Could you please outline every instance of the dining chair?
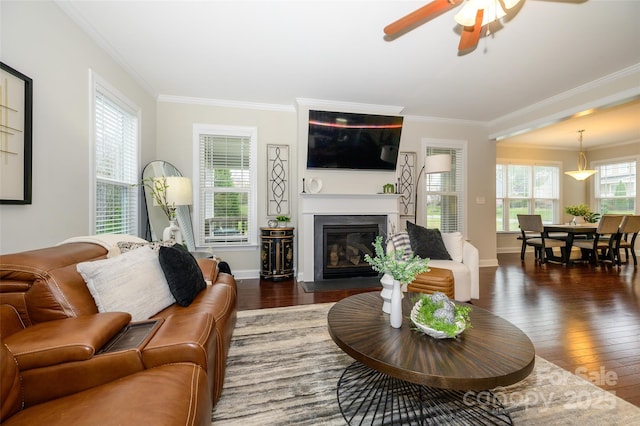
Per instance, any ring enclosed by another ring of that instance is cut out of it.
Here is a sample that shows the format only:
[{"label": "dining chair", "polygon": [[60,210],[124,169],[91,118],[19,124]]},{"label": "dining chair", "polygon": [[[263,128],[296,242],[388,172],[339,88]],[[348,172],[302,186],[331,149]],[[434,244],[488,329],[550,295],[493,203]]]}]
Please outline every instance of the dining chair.
[{"label": "dining chair", "polygon": [[618,238],[617,237],[623,216],[621,215],[608,215],[606,214],[601,217],[593,239],[576,241],[573,242],[573,246],[580,248],[583,253],[588,255],[588,260],[593,264],[597,264],[601,261],[598,252],[602,252],[603,256],[607,256],[612,263],[617,263],[616,256],[616,251]]},{"label": "dining chair", "polygon": [[536,261],[541,264],[546,263],[547,259],[546,251],[558,246],[563,251],[566,246],[566,240],[547,237],[544,236],[544,227],[541,215],[530,215],[518,214],[517,216],[522,235],[523,247],[521,251],[521,259],[524,260],[524,253],[528,245],[534,247],[534,252]]},{"label": "dining chair", "polygon": [[637,260],[635,250],[635,242],[639,232],[640,232],[640,215],[627,215],[623,217],[619,230],[616,253],[618,264],[622,263],[620,257],[621,249],[624,249],[625,255],[625,263],[628,263],[629,255],[630,250],[635,265],[637,265]]}]

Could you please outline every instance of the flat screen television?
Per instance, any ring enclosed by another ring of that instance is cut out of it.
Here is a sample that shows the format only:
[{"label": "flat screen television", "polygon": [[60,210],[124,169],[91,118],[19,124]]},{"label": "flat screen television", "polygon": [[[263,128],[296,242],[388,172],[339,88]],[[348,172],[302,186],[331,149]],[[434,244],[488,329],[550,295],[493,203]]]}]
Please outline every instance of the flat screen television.
[{"label": "flat screen television", "polygon": [[352,169],[394,171],[396,166],[403,122],[403,117],[365,114],[309,110],[309,119],[307,168],[314,169]]}]

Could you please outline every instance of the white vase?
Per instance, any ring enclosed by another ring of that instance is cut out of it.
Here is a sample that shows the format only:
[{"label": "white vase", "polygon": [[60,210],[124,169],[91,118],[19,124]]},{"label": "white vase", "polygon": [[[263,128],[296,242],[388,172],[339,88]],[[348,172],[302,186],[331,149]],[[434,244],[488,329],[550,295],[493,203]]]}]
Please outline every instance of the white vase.
[{"label": "white vase", "polygon": [[390,323],[391,327],[396,328],[400,328],[402,324],[403,317],[402,312],[402,293],[401,289],[400,282],[396,280],[393,281],[393,286],[390,305],[391,305],[390,318]]},{"label": "white vase", "polygon": [[586,221],[583,216],[574,216],[572,222],[572,224],[577,225],[583,225],[587,222]]},{"label": "white vase", "polygon": [[393,285],[393,281],[394,283],[393,277],[389,274],[385,273],[380,280],[380,282],[383,288],[380,294],[383,301],[382,311],[387,314],[390,314],[391,310],[391,300]]},{"label": "white vase", "polygon": [[182,237],[181,232],[176,220],[170,220],[168,227],[164,229],[163,234],[163,240],[166,241],[174,240],[177,243],[182,243]]}]

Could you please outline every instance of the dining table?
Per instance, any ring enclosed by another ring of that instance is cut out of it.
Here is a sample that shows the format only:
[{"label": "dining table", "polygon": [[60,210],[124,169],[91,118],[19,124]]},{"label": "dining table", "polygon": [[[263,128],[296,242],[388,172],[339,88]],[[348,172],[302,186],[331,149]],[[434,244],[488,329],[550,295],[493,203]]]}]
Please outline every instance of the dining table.
[{"label": "dining table", "polygon": [[549,233],[567,233],[566,237],[562,238],[566,241],[566,245],[560,257],[552,256],[551,260],[561,261],[562,263],[567,264],[571,262],[570,258],[573,242],[576,236],[580,237],[591,238],[596,232],[598,227],[598,223],[586,223],[582,224],[548,224],[544,225],[544,238],[550,238]]}]

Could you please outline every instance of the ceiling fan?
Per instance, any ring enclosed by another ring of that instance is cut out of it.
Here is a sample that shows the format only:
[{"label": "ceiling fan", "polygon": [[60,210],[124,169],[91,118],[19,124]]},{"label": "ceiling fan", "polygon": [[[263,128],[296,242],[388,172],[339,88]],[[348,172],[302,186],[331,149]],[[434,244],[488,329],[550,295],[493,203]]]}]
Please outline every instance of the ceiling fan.
[{"label": "ceiling fan", "polygon": [[[506,11],[518,4],[522,0],[466,0],[465,6],[453,18],[463,27],[461,34],[458,50],[463,51],[474,48],[478,43],[484,26],[507,15]],[[461,4],[464,0],[433,0],[433,1],[403,17],[385,27],[383,32],[389,37],[408,29],[419,22],[432,19]]]}]

